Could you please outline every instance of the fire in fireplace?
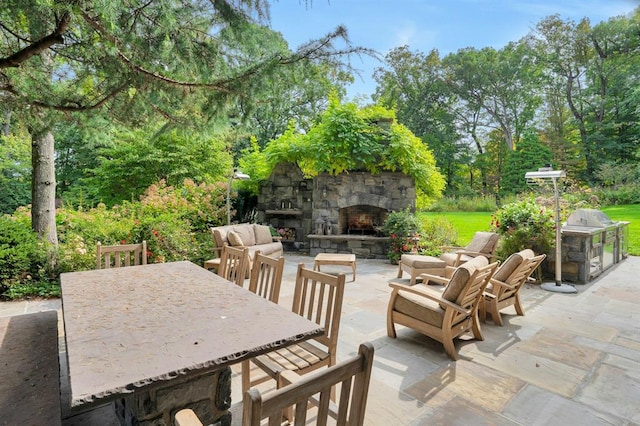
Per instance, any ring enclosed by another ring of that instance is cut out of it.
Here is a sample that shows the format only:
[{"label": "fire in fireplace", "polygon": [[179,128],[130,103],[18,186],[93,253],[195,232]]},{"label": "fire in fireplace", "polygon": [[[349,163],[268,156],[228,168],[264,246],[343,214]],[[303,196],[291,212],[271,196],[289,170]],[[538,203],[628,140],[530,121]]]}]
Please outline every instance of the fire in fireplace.
[{"label": "fire in fireplace", "polygon": [[338,228],[340,234],[350,234],[373,235],[379,234],[388,214],[387,210],[379,207],[367,205],[357,205],[339,209]]}]

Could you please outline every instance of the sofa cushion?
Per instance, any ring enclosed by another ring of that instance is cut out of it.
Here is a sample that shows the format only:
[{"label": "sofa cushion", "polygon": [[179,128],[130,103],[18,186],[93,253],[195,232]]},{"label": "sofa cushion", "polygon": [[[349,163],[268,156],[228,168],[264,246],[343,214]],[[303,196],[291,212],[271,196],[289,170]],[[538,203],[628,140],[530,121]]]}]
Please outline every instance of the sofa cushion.
[{"label": "sofa cushion", "polygon": [[[467,283],[469,279],[476,269],[483,267],[488,265],[488,259],[483,256],[478,256],[458,267],[454,272],[442,295],[443,298],[453,303],[457,303],[457,299]],[[445,309],[445,306],[441,306]]]},{"label": "sofa cushion", "polygon": [[231,230],[233,230],[233,226],[223,226],[219,227],[211,228],[216,247],[221,247],[229,243],[227,237],[227,233]]},{"label": "sofa cushion", "polygon": [[279,242],[272,242],[268,244],[260,244],[253,246],[249,246],[250,254],[251,259],[253,259],[255,252],[259,250],[262,255],[273,257],[278,257],[282,256],[282,244]]},{"label": "sofa cushion", "polygon": [[252,246],[256,244],[256,241],[254,231],[253,224],[242,224],[240,225],[234,225],[233,229],[239,236],[242,241],[244,246]]},{"label": "sofa cushion", "polygon": [[227,234],[227,238],[230,245],[233,246],[244,246],[244,245],[243,241],[238,233],[234,231],[229,231]]},{"label": "sofa cushion", "polygon": [[273,242],[273,239],[270,230],[269,226],[264,225],[254,224],[254,232],[257,245],[264,244],[269,244]]}]

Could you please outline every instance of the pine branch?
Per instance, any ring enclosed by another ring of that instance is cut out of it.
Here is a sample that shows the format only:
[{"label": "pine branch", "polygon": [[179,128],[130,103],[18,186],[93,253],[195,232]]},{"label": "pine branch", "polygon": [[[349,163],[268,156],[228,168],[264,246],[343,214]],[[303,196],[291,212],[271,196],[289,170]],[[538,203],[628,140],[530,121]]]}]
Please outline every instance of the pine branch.
[{"label": "pine branch", "polygon": [[71,20],[71,16],[69,12],[65,12],[57,22],[56,27],[52,33],[39,40],[34,42],[23,49],[6,58],[0,58],[0,69],[14,67],[18,67],[32,57],[39,54],[54,45],[63,43],[64,41],[62,34],[65,32]]}]

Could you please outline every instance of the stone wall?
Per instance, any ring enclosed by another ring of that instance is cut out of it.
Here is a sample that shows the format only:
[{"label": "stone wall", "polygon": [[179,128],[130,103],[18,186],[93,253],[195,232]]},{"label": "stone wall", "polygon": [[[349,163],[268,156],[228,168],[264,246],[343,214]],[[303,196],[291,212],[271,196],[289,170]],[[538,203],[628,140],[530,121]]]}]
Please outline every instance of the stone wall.
[{"label": "stone wall", "polygon": [[[389,212],[415,208],[416,191],[413,178],[401,173],[384,172],[379,174],[364,172],[342,173],[338,175],[322,174],[312,179],[306,179],[296,164],[279,164],[267,181],[261,186],[257,207],[257,222],[271,225],[280,230],[289,238],[282,239],[285,249],[302,250],[309,250],[312,256],[320,252],[343,253],[352,253],[362,257],[385,258],[388,239],[373,231],[368,235],[346,235],[347,208],[359,207],[353,211],[365,212],[370,208],[377,229],[381,226],[385,216]],[[319,221],[327,221],[323,232],[319,233],[315,228]],[[293,238],[290,230],[294,230]]]}]

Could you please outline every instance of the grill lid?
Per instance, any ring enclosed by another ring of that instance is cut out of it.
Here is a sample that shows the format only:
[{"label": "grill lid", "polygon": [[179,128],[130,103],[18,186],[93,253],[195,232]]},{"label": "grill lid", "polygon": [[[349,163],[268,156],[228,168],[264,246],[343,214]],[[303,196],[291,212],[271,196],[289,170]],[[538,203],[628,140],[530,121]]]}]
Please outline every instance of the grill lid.
[{"label": "grill lid", "polygon": [[595,209],[578,209],[569,216],[565,225],[571,226],[592,227],[606,227],[614,224],[614,222],[602,211]]}]

